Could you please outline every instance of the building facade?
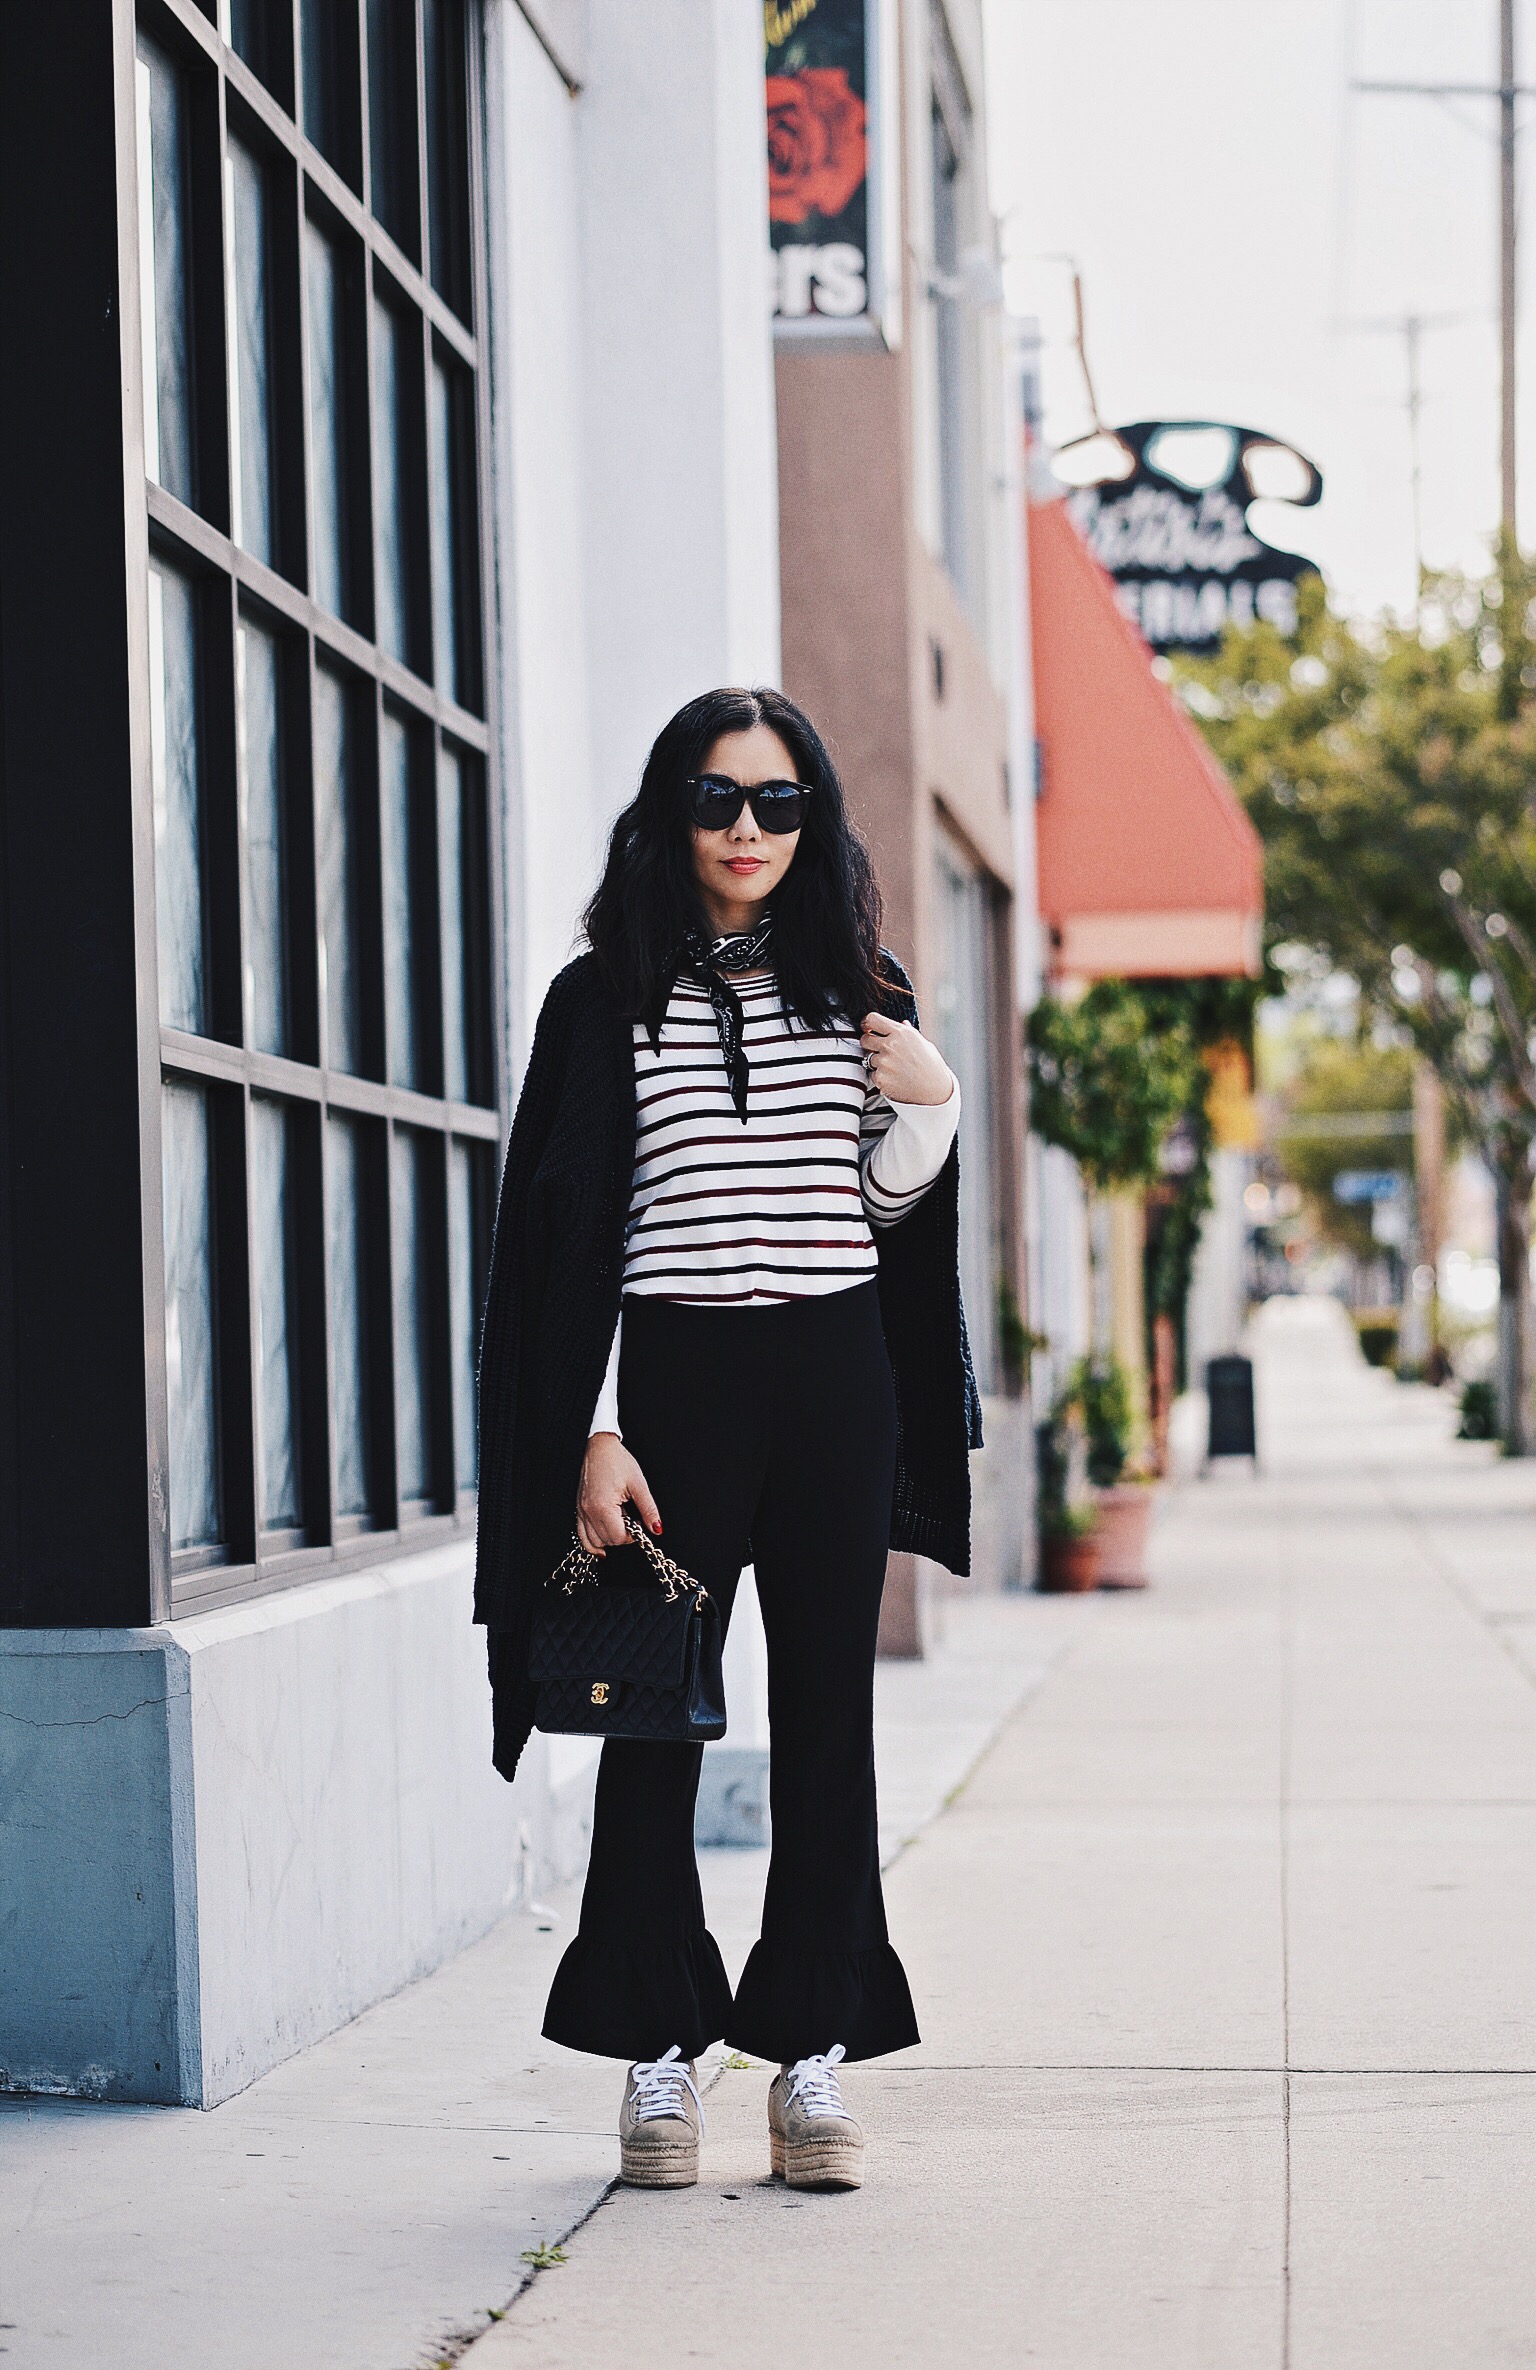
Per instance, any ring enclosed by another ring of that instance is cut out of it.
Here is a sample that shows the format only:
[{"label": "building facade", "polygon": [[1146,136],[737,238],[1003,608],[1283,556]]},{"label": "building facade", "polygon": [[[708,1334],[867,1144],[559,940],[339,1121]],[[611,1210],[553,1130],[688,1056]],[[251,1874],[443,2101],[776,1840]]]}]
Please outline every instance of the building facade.
[{"label": "building facade", "polygon": [[476,1339],[500,1144],[536,1012],[655,727],[702,682],[778,677],[778,562],[758,11],[740,0],[660,16],[597,0],[99,0],[85,15],[12,11],[0,36],[0,281],[12,363],[0,395],[0,1108],[0,1892],[0,2084],[209,2105],[466,1941],[575,1841],[561,1823],[590,1780],[584,1749],[541,1740],[512,1790],[491,1775],[482,1639],[471,1629]]},{"label": "building facade", "polygon": [[[977,1463],[976,1583],[1016,1585],[1030,1567],[1031,1457],[1020,1344],[1025,1287],[1019,1000],[1034,941],[1026,655],[1020,625],[1019,496],[1008,392],[1013,366],[1002,322],[994,224],[988,200],[982,12],[976,0],[819,0],[815,11],[770,10],[770,180],[777,257],[775,322],[784,683],[826,732],[881,875],[888,943],[913,973],[925,1022],[963,1084],[962,1265],[966,1312],[986,1409],[988,1446]],[[893,1558],[882,1635],[888,1651],[921,1652],[939,1579],[907,1558]],[[800,117],[830,118],[832,169],[802,170]],[[864,182],[834,166],[860,135]]]}]

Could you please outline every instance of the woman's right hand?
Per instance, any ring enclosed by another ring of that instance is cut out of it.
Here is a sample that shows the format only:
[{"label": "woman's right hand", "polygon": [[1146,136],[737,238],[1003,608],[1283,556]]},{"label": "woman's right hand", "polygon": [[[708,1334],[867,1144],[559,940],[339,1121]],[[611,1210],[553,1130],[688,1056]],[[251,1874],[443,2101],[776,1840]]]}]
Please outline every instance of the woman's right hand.
[{"label": "woman's right hand", "polygon": [[580,1476],[576,1522],[577,1537],[582,1547],[601,1556],[607,1547],[625,1545],[628,1537],[624,1524],[624,1508],[632,1504],[652,1535],[660,1535],[663,1523],[640,1466],[616,1433],[598,1432],[590,1436]]}]

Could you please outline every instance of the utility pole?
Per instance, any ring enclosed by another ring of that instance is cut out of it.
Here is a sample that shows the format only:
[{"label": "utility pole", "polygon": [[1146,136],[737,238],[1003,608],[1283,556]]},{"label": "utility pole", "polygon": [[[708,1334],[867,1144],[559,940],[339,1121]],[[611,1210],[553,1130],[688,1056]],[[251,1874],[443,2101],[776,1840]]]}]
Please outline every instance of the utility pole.
[{"label": "utility pole", "polygon": [[1536,93],[1536,87],[1516,82],[1514,0],[1499,0],[1499,79],[1496,85],[1440,82],[1355,81],[1351,87],[1360,93],[1435,98],[1478,97],[1499,101],[1499,268],[1501,402],[1500,407],[1500,522],[1503,533],[1513,540],[1516,532],[1516,279],[1517,195],[1516,176],[1517,100]]},{"label": "utility pole", "polygon": [[1422,524],[1422,465],[1421,420],[1423,399],[1421,366],[1422,338],[1426,331],[1462,323],[1473,316],[1465,313],[1409,314],[1352,320],[1337,325],[1345,330],[1368,334],[1391,334],[1403,338],[1406,364],[1406,408],[1409,432],[1412,527],[1415,566],[1416,608],[1425,575]]},{"label": "utility pole", "polygon": [[1516,117],[1514,0],[1500,0],[1500,65],[1499,94],[1500,118],[1500,305],[1501,376],[1501,527],[1513,546],[1516,535]]},{"label": "utility pole", "polygon": [[1407,406],[1410,452],[1410,486],[1415,574],[1415,615],[1422,591],[1424,572],[1424,554],[1422,524],[1422,478],[1420,425],[1422,402],[1420,355],[1423,319],[1410,313],[1403,321],[1407,375]]}]

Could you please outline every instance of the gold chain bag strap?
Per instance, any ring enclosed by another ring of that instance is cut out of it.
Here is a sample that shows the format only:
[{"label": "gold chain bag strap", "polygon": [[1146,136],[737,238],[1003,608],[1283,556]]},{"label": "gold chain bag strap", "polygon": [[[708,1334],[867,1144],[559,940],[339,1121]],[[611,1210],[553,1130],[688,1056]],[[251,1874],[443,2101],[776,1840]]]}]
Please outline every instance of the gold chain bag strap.
[{"label": "gold chain bag strap", "polygon": [[[535,1613],[529,1671],[538,1688],[535,1724],[541,1731],[666,1742],[710,1742],[726,1733],[721,1624],[717,1607],[708,1590],[662,1549],[628,1508],[623,1519],[629,1545],[598,1556],[575,1540],[549,1578]],[[638,1574],[630,1549],[639,1550]]]},{"label": "gold chain bag strap", "polygon": [[[708,1592],[656,1543],[632,1509],[626,1508],[623,1520],[630,1542],[641,1549],[669,1603],[675,1603],[679,1597],[693,1592],[703,1601],[709,1603]],[[572,1546],[551,1575],[549,1586],[559,1586],[568,1597],[580,1587],[598,1584],[605,1559],[586,1548],[573,1536]]]}]

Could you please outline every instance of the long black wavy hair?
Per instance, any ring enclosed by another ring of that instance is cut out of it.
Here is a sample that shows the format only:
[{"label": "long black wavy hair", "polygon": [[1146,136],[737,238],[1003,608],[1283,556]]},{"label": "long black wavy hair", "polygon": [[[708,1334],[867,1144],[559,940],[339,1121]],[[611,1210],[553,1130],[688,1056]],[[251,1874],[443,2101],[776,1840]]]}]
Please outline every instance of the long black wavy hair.
[{"label": "long black wavy hair", "polygon": [[771,958],[785,1007],[813,1031],[827,1028],[836,1013],[857,1022],[879,1003],[881,898],[867,851],[849,819],[837,770],[816,729],[800,708],[777,689],[726,687],[700,694],[678,711],[659,733],[646,760],[637,794],[615,821],[600,884],[583,917],[587,937],[626,1017],[659,1022],[688,931],[714,935],[698,894],[693,867],[692,822],[684,784],[703,770],[712,747],[722,735],[766,724],[778,734],[793,758],[796,778],[813,789],[793,859],[773,896]]}]

